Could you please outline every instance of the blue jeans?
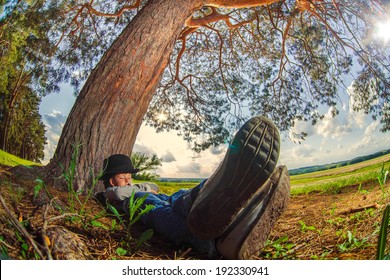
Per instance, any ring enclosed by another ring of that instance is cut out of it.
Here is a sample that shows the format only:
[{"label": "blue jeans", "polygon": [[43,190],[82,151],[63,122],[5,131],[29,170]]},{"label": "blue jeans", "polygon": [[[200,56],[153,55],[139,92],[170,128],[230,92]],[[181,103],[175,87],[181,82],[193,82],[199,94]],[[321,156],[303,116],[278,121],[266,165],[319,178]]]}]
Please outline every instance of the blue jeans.
[{"label": "blue jeans", "polygon": [[[186,219],[191,209],[192,204],[196,197],[197,193],[204,185],[205,181],[204,181],[192,189],[188,190],[180,190],[169,196],[164,194],[157,194],[147,193],[148,195],[144,203],[146,205],[155,205],[154,209],[141,217],[142,222],[151,227],[177,245],[189,244],[202,253],[207,253],[210,257],[215,255],[215,251],[214,240],[203,240],[196,237],[191,234],[187,227]],[[144,196],[147,192],[137,192],[134,198],[139,198]]]}]

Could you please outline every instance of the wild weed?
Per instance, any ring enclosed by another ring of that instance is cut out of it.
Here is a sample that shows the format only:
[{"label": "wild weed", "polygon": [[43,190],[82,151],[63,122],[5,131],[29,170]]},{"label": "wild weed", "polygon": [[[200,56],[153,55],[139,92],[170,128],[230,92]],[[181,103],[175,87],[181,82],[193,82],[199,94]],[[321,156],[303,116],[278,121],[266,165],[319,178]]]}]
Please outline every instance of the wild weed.
[{"label": "wild weed", "polygon": [[390,205],[387,205],[383,214],[381,226],[380,228],[378,241],[377,248],[377,259],[380,260],[390,260],[390,251],[389,253],[388,251],[386,255],[386,247],[388,230],[389,226],[390,214]]},{"label": "wild weed", "polygon": [[1,242],[0,251],[0,255],[4,257],[8,257],[8,250],[7,246],[3,245],[3,243],[6,244],[4,241],[5,240],[4,236],[0,235],[0,244]]},{"label": "wild weed", "polygon": [[[122,247],[117,248],[116,253],[120,256],[126,255],[128,251],[134,251],[138,250],[140,246],[149,240],[153,235],[153,230],[149,229],[142,233],[142,235],[137,239],[133,239],[131,232],[131,227],[144,215],[151,211],[155,207],[152,205],[143,205],[148,195],[148,192],[141,197],[135,198],[135,192],[133,192],[126,202],[126,204],[128,200],[128,211],[127,215],[121,214],[119,212],[114,206],[108,203],[108,208],[126,229],[126,238],[122,242]],[[136,243],[133,249],[131,245],[132,241]],[[128,218],[128,220],[125,219]]]},{"label": "wild weed", "polygon": [[76,191],[74,187],[75,182],[75,178],[77,167],[77,157],[79,153],[81,145],[80,144],[76,145],[72,145],[73,149],[73,154],[72,152],[70,163],[68,168],[64,168],[64,167],[60,162],[59,164],[62,171],[62,176],[66,182],[67,187],[68,201],[68,211],[72,213],[77,213],[82,216],[85,215],[85,209],[89,201],[93,194],[93,191],[98,182],[98,181],[102,174],[95,175],[91,169],[90,175],[92,182],[92,186],[88,188],[86,194],[82,196],[83,191]]},{"label": "wild weed", "polygon": [[63,177],[66,182],[67,189],[68,193],[68,207],[70,212],[75,213],[76,209],[75,205],[77,201],[80,205],[82,204],[80,200],[79,199],[79,193],[75,190],[74,185],[77,163],[76,165],[77,156],[79,152],[81,145],[72,145],[73,149],[73,154],[72,152],[70,163],[68,168],[66,168],[60,163],[59,163],[61,170],[62,168],[62,173],[61,177]]},{"label": "wild weed", "polygon": [[26,194],[26,190],[22,187],[19,186],[15,187],[9,182],[9,181],[5,180],[1,182],[1,188],[7,188],[9,196],[12,202],[16,205],[18,205]]},{"label": "wild weed", "polygon": [[283,258],[284,259],[288,257],[293,251],[294,247],[296,247],[296,244],[288,242],[289,239],[288,236],[284,236],[274,241],[272,241],[268,240],[265,245],[264,249],[262,253],[262,257],[268,259],[279,259]]},{"label": "wild weed", "polygon": [[332,252],[328,251],[324,251],[318,256],[319,255],[314,255],[310,257],[313,260],[322,260],[327,258],[327,256]]},{"label": "wild weed", "polygon": [[381,170],[379,172],[377,179],[380,185],[382,192],[382,193],[385,198],[385,186],[388,176],[389,172],[390,171],[385,169],[385,165],[383,162]]},{"label": "wild weed", "polygon": [[15,231],[15,236],[20,246],[19,251],[20,249],[20,253],[23,259],[41,259],[35,250],[31,250],[30,245],[29,247],[28,241],[26,241],[24,236],[17,231]]},{"label": "wild weed", "polygon": [[301,231],[303,232],[312,231],[316,231],[316,227],[314,226],[307,226],[304,221],[301,220],[297,222],[299,223],[301,227]]},{"label": "wild weed", "polygon": [[[77,165],[77,157],[80,151],[81,145],[73,145],[73,151],[69,165],[66,169],[59,163],[62,170],[62,177],[66,182],[68,193],[68,211],[79,214],[79,216],[72,216],[72,219],[81,219],[85,222],[89,220],[84,226],[89,225],[102,228],[108,230],[114,230],[117,228],[117,224],[116,220],[113,220],[110,228],[98,221],[102,217],[107,215],[106,211],[99,213],[90,219],[86,219],[85,209],[88,202],[92,195],[94,188],[102,174],[98,174],[96,177],[92,170],[90,174],[92,181],[92,187],[88,189],[87,194],[81,197],[81,192],[76,191],[74,187]],[[145,242],[151,238],[153,234],[152,230],[145,231],[138,239],[133,239],[130,229],[142,216],[152,210],[154,206],[150,205],[142,206],[148,194],[145,194],[143,197],[135,199],[135,195],[134,192],[128,200],[128,221],[124,221],[124,216],[120,214],[116,208],[109,204],[107,205],[108,209],[120,222],[125,227],[127,227],[127,232],[126,237],[123,242],[123,248],[118,248],[117,253],[119,255],[126,254],[128,250],[131,250],[130,242],[136,243],[135,250],[136,250]]]},{"label": "wild weed", "polygon": [[331,225],[338,226],[342,225],[345,221],[347,219],[340,217],[334,217],[336,218],[326,220],[326,222],[327,222]]},{"label": "wild weed", "polygon": [[360,239],[355,236],[354,235],[351,231],[347,231],[347,232],[346,236],[345,234],[341,235],[346,239],[344,243],[338,245],[338,248],[340,252],[345,252],[353,250],[353,249],[362,248],[369,246],[367,238],[364,238]]},{"label": "wild weed", "polygon": [[36,198],[41,190],[43,190],[47,193],[50,198],[52,198],[52,197],[45,184],[43,180],[38,178],[34,181],[37,183],[34,187],[34,190],[33,194],[34,198]]},{"label": "wild weed", "polygon": [[89,225],[90,225],[94,227],[98,227],[102,228],[106,230],[111,230],[107,226],[98,221],[100,218],[108,216],[106,210],[104,210],[102,211],[96,215],[89,221]]}]

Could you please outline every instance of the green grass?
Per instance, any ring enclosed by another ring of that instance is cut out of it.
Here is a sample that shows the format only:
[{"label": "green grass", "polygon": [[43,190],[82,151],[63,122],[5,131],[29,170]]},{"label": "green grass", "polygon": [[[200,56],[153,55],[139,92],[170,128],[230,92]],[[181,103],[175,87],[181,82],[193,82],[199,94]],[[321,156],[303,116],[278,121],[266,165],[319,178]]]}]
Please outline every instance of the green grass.
[{"label": "green grass", "polygon": [[39,163],[34,162],[23,159],[8,153],[2,150],[0,150],[0,165],[14,167],[14,166],[23,165],[27,166],[40,165]]},{"label": "green grass", "polygon": [[378,172],[372,172],[365,174],[356,174],[356,175],[344,178],[338,178],[336,177],[321,181],[322,180],[317,180],[309,181],[305,184],[295,185],[293,181],[291,183],[292,187],[291,190],[291,194],[294,195],[302,194],[306,194],[314,192],[329,193],[338,193],[343,187],[354,186],[360,187],[363,184],[375,181],[377,178],[379,173],[379,169]]},{"label": "green grass", "polygon": [[[337,193],[341,188],[349,186],[358,186],[370,182],[377,181],[381,169],[383,166],[386,170],[390,170],[390,162],[388,154],[375,160],[370,160],[363,163],[359,163],[332,169],[291,176],[290,179],[292,190],[291,191],[292,195],[307,194],[312,192],[333,193]],[[199,183],[191,181],[193,182],[156,182],[160,187],[161,192],[167,194],[171,194],[180,189],[188,189],[196,186]],[[25,160],[0,150],[0,165],[9,166],[13,167],[19,165],[23,165],[30,166],[39,164],[31,161]]]},{"label": "green grass", "polygon": [[[155,181],[155,182],[160,188],[160,192],[165,194],[170,195],[175,192],[181,189],[189,189],[194,187],[198,185],[198,183],[196,182],[165,182]],[[133,183],[141,182],[143,181],[133,180]]]},{"label": "green grass", "polygon": [[[338,193],[343,187],[354,186],[358,188],[364,184],[373,182],[374,186],[379,186],[378,179],[382,167],[389,171],[390,167],[389,154],[377,159],[332,169],[291,176],[290,178],[291,186],[291,194],[293,195],[306,194],[314,192],[329,193]],[[195,186],[199,183],[193,182],[160,182],[156,182],[160,187],[162,193],[171,194],[180,189],[187,189]]]},{"label": "green grass", "polygon": [[377,159],[333,169],[291,176],[290,179],[292,190],[291,191],[292,195],[303,194],[314,192],[331,193],[338,193],[342,187],[355,186],[359,187],[365,184],[373,182],[378,186],[378,178],[383,168],[386,170],[390,170],[390,163],[389,156],[387,155]]},{"label": "green grass", "polygon": [[[383,163],[379,163],[371,165],[355,169],[351,171],[346,171],[344,172],[341,170],[346,168],[342,167],[335,169],[315,172],[298,175],[294,175],[290,177],[292,185],[296,186],[305,184],[310,183],[325,182],[323,181],[328,180],[341,179],[347,177],[359,176],[374,173],[381,169]],[[385,168],[389,168],[390,162],[385,162]],[[354,167],[351,165],[347,167]]]}]

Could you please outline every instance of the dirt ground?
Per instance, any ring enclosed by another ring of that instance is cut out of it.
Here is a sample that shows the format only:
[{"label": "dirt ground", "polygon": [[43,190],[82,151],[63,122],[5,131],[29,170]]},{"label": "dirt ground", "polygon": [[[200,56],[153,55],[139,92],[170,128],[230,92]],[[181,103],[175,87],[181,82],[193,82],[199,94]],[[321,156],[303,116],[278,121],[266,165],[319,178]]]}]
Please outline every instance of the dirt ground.
[{"label": "dirt ground", "polygon": [[[299,195],[291,198],[288,208],[282,215],[271,233],[270,240],[274,242],[282,237],[282,247],[272,243],[265,247],[262,257],[286,259],[349,259],[370,260],[376,258],[378,233],[385,205],[389,204],[389,183],[386,187],[387,196],[375,181],[360,189],[356,186],[345,187],[338,194],[315,194]],[[386,247],[390,249],[390,241]]]},{"label": "dirt ground", "polygon": [[[41,192],[34,196],[34,187],[38,183],[31,177],[27,179],[15,172],[11,173],[5,168],[0,168],[0,192],[3,199],[0,209],[0,246],[2,254],[14,259],[52,258],[57,259],[207,259],[208,257],[200,254],[188,247],[178,248],[171,244],[156,232],[149,241],[136,248],[142,232],[147,229],[137,223],[129,232],[115,217],[107,215],[103,206],[93,199],[86,199],[86,204],[81,208],[77,202],[71,212],[67,193],[48,188],[46,192]],[[276,224],[263,251],[259,254],[258,259],[349,259],[370,260],[376,258],[378,233],[384,208],[389,203],[390,183],[382,190],[376,181],[362,187],[352,186],[344,188],[338,193],[327,194],[315,193],[291,197],[288,207]],[[19,229],[15,224],[24,225]],[[390,251],[390,241],[387,247]],[[44,195],[49,192],[50,197]]]}]

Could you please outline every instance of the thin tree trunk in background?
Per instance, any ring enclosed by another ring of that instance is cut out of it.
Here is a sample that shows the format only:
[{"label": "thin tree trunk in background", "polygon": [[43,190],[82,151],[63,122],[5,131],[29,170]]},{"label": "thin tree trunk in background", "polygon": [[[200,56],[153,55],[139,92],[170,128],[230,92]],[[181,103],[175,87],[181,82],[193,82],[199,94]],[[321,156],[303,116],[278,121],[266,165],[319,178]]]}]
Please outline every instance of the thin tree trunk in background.
[{"label": "thin tree trunk in background", "polygon": [[5,110],[4,114],[4,118],[2,130],[2,135],[0,138],[0,146],[3,151],[10,152],[8,140],[9,136],[9,131],[13,117],[14,111],[15,103],[17,99],[21,93],[21,88],[29,78],[29,75],[25,73],[24,68],[20,70],[17,80],[13,89],[11,93],[10,99]]}]

